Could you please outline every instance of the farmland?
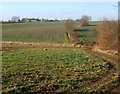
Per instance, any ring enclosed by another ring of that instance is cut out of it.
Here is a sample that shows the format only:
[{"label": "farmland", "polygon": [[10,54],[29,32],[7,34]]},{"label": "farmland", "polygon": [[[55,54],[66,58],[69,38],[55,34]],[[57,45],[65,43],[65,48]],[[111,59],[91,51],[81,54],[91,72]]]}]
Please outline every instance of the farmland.
[{"label": "farmland", "polygon": [[66,30],[64,26],[64,23],[62,22],[58,22],[52,23],[54,22],[50,23],[52,22],[42,22],[40,23],[23,23],[15,24],[17,23],[13,24],[3,24],[3,41],[15,41],[30,42],[47,42],[62,43],[67,42],[67,38],[65,34],[66,34],[65,32]]},{"label": "farmland", "polygon": [[96,27],[96,25],[92,25],[94,26],[91,25],[90,26],[86,26],[79,29],[81,30],[78,30],[80,38],[80,40],[84,41],[88,41],[95,42],[97,41],[97,32],[95,31]]},{"label": "farmland", "polygon": [[[3,47],[2,51],[1,49],[3,62],[2,63],[2,73],[3,79],[2,77],[3,84],[2,88],[3,88],[2,92],[5,93],[20,93],[24,94],[32,92],[32,93],[51,92],[70,92],[91,93],[99,93],[107,91],[116,86],[117,86],[117,80],[118,80],[116,71],[114,70],[113,66],[110,65],[110,62],[108,62],[88,53],[83,49],[87,49],[74,46],[68,39],[66,35],[67,30],[65,29],[64,24],[63,22],[44,22],[36,23],[38,22],[32,23],[21,23],[3,24],[3,41],[6,41],[6,43],[3,42]],[[93,25],[83,27],[81,28],[77,28],[79,35],[79,39],[83,41],[96,41],[97,37],[95,33],[96,24],[94,23],[90,23]],[[79,23],[76,23],[76,27],[77,27]]]},{"label": "farmland", "polygon": [[[3,41],[12,41],[33,42],[40,42],[61,43],[67,43],[70,41],[67,39],[66,32],[69,31],[65,28],[64,23],[65,22],[40,22],[38,23],[19,23],[9,24],[5,24],[1,25],[3,26]],[[95,30],[97,22],[93,22],[92,21],[90,26],[83,27],[81,28],[77,28],[77,32],[79,32],[79,34],[80,40],[85,41],[95,41],[97,40],[96,33],[95,35],[96,31]],[[80,23],[79,22],[75,22],[75,27],[79,26]]]},{"label": "farmland", "polygon": [[[25,49],[15,50],[3,52],[3,92],[15,93],[41,92],[46,92],[44,91],[53,92],[62,92],[76,90],[79,92],[95,92],[96,89],[97,91],[97,87],[95,87],[89,86],[82,89],[78,89],[88,84],[92,83],[98,79],[99,79],[106,76],[109,72],[109,67],[108,63],[102,60],[91,55],[80,49],[78,49],[72,48],[74,49],[67,48],[69,49],[63,48],[50,48],[46,50],[42,49]],[[113,79],[112,77],[109,79]]]}]

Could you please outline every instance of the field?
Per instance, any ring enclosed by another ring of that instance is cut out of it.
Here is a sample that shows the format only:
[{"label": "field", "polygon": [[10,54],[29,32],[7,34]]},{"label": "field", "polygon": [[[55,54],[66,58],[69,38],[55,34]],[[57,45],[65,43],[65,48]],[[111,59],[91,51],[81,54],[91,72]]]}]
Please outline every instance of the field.
[{"label": "field", "polygon": [[[2,90],[3,94],[7,93],[10,94],[20,93],[25,94],[29,93],[54,92],[70,92],[91,93],[100,93],[108,91],[114,87],[116,87],[118,82],[117,83],[118,78],[115,70],[111,64],[110,63],[91,54],[86,52],[85,48],[81,48],[73,45],[72,43],[68,42],[69,41],[66,34],[67,30],[65,29],[64,24],[63,22],[43,22],[39,23],[27,23],[3,24],[3,41],[7,41],[2,43],[3,45],[2,44],[3,49],[1,50],[2,54],[2,82],[3,80]],[[85,41],[96,41],[97,37],[95,32],[96,24],[94,21],[90,26],[79,28],[76,29],[76,32],[79,32],[80,40]],[[76,28],[78,24],[77,22],[76,26]]]},{"label": "field", "polygon": [[97,40],[97,33],[95,29],[96,29],[96,25],[89,25],[91,26],[86,26],[79,29],[81,30],[78,30],[79,34],[80,41],[81,40],[87,42],[87,41],[96,42]]},{"label": "field", "polygon": [[64,28],[64,23],[62,22],[40,22],[38,23],[20,23],[8,24],[4,24],[2,25],[3,29],[3,41],[15,41],[30,42],[47,42],[62,43],[67,42],[66,31],[65,26]]},{"label": "field", "polygon": [[94,88],[90,86],[84,88],[79,90],[79,88],[81,88],[86,85],[95,81],[103,77],[107,74],[109,70],[109,66],[107,62],[105,62],[102,60],[91,55],[80,49],[71,48],[65,49],[67,48],[49,48],[45,50],[43,49],[39,49],[35,48],[37,49],[23,49],[7,51],[3,52],[3,92],[7,92],[12,93],[17,92],[15,93],[32,92],[40,92],[44,91],[55,92],[60,92],[71,91],[74,89],[78,90],[80,92],[86,92],[95,91],[98,87]]},{"label": "field", "polygon": [[[67,43],[70,41],[67,38],[66,34],[67,30],[64,25],[64,22],[41,22],[37,23],[20,23],[8,24],[4,24],[2,25],[3,29],[3,41],[14,41],[31,42],[40,42],[61,43]],[[79,32],[79,34],[80,40],[85,41],[91,41],[95,42],[97,39],[96,32],[95,30],[97,22],[91,22],[90,24],[92,25],[88,26],[87,26],[80,28],[74,29],[78,31],[75,32]],[[79,26],[80,23],[79,22],[75,22],[75,27]]]},{"label": "field", "polygon": [[79,24],[80,26],[80,22],[76,22],[76,28],[73,30],[76,32],[78,32],[79,40],[86,42],[96,42],[97,40],[97,33],[96,29],[98,24],[99,24],[99,21],[93,21],[89,22],[89,25],[87,26],[80,27]]}]

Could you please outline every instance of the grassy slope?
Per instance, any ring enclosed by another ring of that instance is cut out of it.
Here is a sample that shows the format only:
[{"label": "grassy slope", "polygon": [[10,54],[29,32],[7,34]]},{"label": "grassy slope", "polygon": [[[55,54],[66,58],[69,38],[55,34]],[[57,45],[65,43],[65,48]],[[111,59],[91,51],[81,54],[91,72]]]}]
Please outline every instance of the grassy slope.
[{"label": "grassy slope", "polygon": [[84,41],[88,41],[95,42],[97,41],[97,36],[96,29],[98,22],[93,22],[95,21],[91,22],[90,21],[90,26],[86,26],[79,28],[78,29],[80,40]]},{"label": "grassy slope", "polygon": [[[73,89],[75,89],[83,87],[83,86],[88,84],[88,83],[100,78],[100,77],[105,76],[108,70],[108,64],[100,59],[93,56],[87,53],[80,49],[75,49],[57,48],[50,48],[46,50],[42,49],[31,49],[21,50],[13,51],[15,50],[4,52],[3,53],[3,67],[2,65],[3,71],[3,92],[10,92],[8,93],[21,92],[23,93],[28,92],[32,92],[51,91],[57,91],[59,92],[70,91]],[[83,89],[78,89],[83,93],[86,89],[89,93],[91,89],[94,90],[96,89],[91,87],[86,87]]]},{"label": "grassy slope", "polygon": [[7,24],[3,24],[3,41],[16,41],[31,42],[48,42],[63,43],[66,41],[66,37],[65,33],[66,29],[64,27],[64,23],[60,22],[42,22],[38,23],[21,23]]}]

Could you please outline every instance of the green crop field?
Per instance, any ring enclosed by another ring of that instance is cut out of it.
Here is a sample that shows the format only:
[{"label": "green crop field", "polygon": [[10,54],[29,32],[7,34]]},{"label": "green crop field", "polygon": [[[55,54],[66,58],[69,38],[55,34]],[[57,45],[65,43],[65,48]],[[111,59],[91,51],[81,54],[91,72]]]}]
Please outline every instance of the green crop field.
[{"label": "green crop field", "polygon": [[61,92],[77,90],[79,92],[90,92],[91,90],[95,91],[97,89],[90,86],[85,86],[93,82],[97,79],[101,79],[99,78],[106,76],[109,70],[109,66],[107,62],[105,62],[102,60],[91,55],[80,49],[72,48],[67,48],[69,49],[63,48],[49,48],[45,50],[43,49],[25,49],[6,51],[3,52],[3,72],[2,70],[3,76],[3,92],[12,93],[23,93],[25,94],[29,92],[40,92],[44,91],[53,92]]},{"label": "green crop field", "polygon": [[64,26],[64,23],[62,22],[37,22],[33,23],[18,23],[8,24],[4,24],[2,25],[3,31],[3,41],[15,41],[30,42],[50,42],[59,43],[63,43],[67,41],[66,36],[66,30]]},{"label": "green crop field", "polygon": [[[31,42],[42,42],[59,43],[64,43],[68,42],[68,40],[66,34],[67,31],[64,25],[64,22],[36,22],[34,23],[20,23],[4,24],[2,25],[3,31],[3,41],[14,41]],[[86,26],[79,29],[78,27],[78,29],[80,40],[85,41],[96,41],[97,39],[96,30],[95,32],[97,22],[90,22],[91,26]],[[75,26],[79,26],[80,23],[79,22],[75,22]]]},{"label": "green crop field", "polygon": [[94,26],[91,25],[89,26],[87,26],[80,28],[79,35],[80,40],[85,41],[89,41],[96,42],[97,40],[97,34],[96,29],[96,25],[92,25]]},{"label": "green crop field", "polygon": [[[92,42],[96,42],[97,40],[97,30],[96,32],[97,26],[99,23],[98,21],[91,21],[90,23],[89,21],[89,26],[84,26],[76,29],[76,33],[77,31],[79,35],[79,39],[82,41],[86,41],[85,42],[89,41]],[[76,24],[78,25],[81,23]]]}]

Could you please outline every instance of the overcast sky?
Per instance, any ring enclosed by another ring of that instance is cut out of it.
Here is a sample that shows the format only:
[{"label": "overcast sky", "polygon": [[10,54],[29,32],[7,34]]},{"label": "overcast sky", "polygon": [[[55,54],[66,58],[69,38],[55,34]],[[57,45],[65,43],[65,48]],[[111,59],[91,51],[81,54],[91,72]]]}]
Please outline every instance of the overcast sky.
[{"label": "overcast sky", "polygon": [[82,15],[88,15],[92,17],[92,20],[99,20],[104,17],[107,17],[113,19],[117,19],[118,15],[117,2],[2,2],[1,4],[2,16],[2,20],[7,20],[11,19],[12,16],[19,16],[20,18],[29,17],[35,17],[51,19],[65,19],[69,18],[73,19],[77,19],[81,18]]}]

